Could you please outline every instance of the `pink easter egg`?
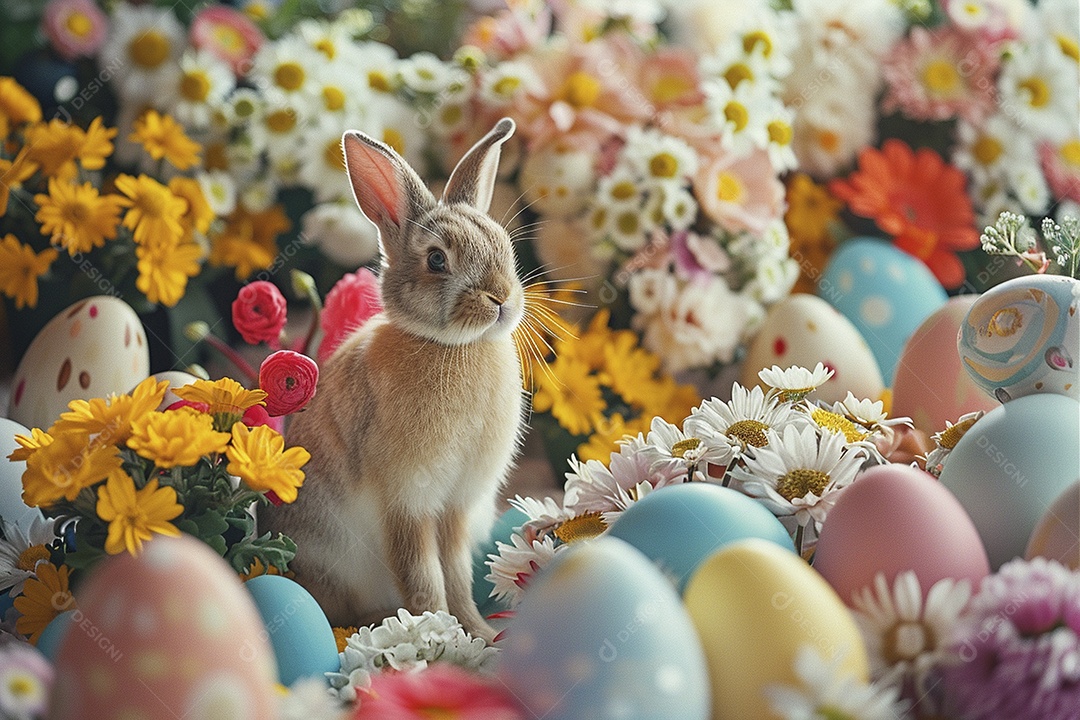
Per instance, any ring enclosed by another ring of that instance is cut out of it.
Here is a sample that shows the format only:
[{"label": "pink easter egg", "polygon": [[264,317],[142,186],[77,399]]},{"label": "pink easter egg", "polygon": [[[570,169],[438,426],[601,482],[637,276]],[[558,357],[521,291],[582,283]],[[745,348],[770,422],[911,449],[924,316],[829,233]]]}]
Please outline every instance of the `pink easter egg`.
[{"label": "pink easter egg", "polygon": [[276,666],[263,624],[251,598],[235,573],[216,553],[198,539],[186,535],[176,538],[156,536],[136,558],[126,553],[105,559],[75,592],[76,612],[56,655],[56,681],[51,694],[50,720],[104,720],[138,718],[198,718],[221,717],[252,720],[277,717],[275,698]]},{"label": "pink easter egg", "polygon": [[953,298],[927,318],[915,331],[904,346],[896,370],[893,389],[892,417],[909,416],[919,430],[931,434],[945,429],[947,421],[955,423],[960,416],[970,412],[992,410],[1000,404],[982,390],[963,369],[956,345],[959,327],[979,295],[966,295]]},{"label": "pink easter egg", "polygon": [[877,573],[883,572],[890,586],[897,574],[911,569],[918,577],[924,598],[933,584],[944,578],[967,579],[975,586],[990,570],[987,554],[975,526],[955,496],[928,473],[908,465],[890,464],[870,468],[839,495],[822,528],[813,563],[844,601],[851,605],[853,594],[872,584]]}]

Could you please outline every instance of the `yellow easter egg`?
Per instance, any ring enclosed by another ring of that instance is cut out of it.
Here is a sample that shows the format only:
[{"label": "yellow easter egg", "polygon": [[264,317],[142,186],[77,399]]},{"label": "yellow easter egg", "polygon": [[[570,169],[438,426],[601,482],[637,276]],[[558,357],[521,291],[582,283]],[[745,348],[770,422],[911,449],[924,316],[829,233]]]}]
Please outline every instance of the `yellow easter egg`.
[{"label": "yellow easter egg", "polygon": [[800,686],[793,667],[799,647],[809,644],[827,660],[842,657],[838,672],[867,683],[869,670],[865,647],[851,613],[823,577],[792,552],[770,542],[754,538],[733,543],[716,552],[699,567],[685,589],[684,602],[704,646],[712,686],[713,720],[756,718],[780,718],[771,709],[764,690],[772,685]]}]

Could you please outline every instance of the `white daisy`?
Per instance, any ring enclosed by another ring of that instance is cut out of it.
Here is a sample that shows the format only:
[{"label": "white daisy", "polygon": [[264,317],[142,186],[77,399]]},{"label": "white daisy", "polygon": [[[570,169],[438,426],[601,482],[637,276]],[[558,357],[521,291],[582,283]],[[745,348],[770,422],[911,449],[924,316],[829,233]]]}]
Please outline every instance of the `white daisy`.
[{"label": "white daisy", "polygon": [[350,29],[340,22],[332,22],[319,18],[305,18],[295,25],[295,31],[307,44],[310,48],[323,56],[323,62],[334,64],[339,63],[347,66],[356,59],[357,51]]},{"label": "white daisy", "polygon": [[766,130],[768,138],[767,151],[773,167],[777,173],[782,173],[788,170],[793,170],[799,165],[793,147],[794,135],[794,112],[780,103],[774,103],[771,107],[772,112],[766,119]]},{"label": "white daisy", "polygon": [[758,376],[767,386],[779,392],[782,401],[797,402],[829,380],[834,374],[831,369],[826,369],[823,363],[819,362],[812,371],[799,366],[793,366],[783,369],[775,365],[770,368],[759,370]]},{"label": "white daisy", "polygon": [[662,223],[673,231],[687,230],[697,218],[698,205],[692,192],[682,187],[673,187],[662,189],[658,194],[661,200],[660,209],[660,214],[662,218]]},{"label": "white daisy", "polygon": [[1063,140],[1076,130],[1077,100],[1077,64],[1066,56],[1055,43],[1034,42],[1016,46],[1008,61],[1004,63],[998,84],[1000,106],[1015,114],[1015,122],[1029,132],[1056,141]]},{"label": "white daisy", "polygon": [[379,42],[362,42],[356,44],[358,52],[356,65],[354,69],[358,76],[365,80],[370,90],[378,94],[386,94],[394,92],[398,87],[400,83],[397,72],[397,67],[399,60],[393,48]]},{"label": "white daisy", "polygon": [[270,173],[253,179],[245,183],[240,194],[240,203],[247,210],[251,212],[261,212],[267,210],[276,200],[279,187],[278,180]]},{"label": "white daisy", "polygon": [[301,166],[299,178],[302,184],[311,189],[317,203],[329,202],[351,198],[351,193],[342,148],[343,125],[331,116],[308,127],[303,131],[300,150]]},{"label": "white daisy", "polygon": [[495,544],[498,552],[488,555],[489,574],[484,578],[494,585],[490,595],[497,599],[508,602],[511,607],[516,606],[524,596],[526,586],[531,579],[552,561],[557,553],[569,546],[565,544],[556,545],[554,537],[550,535],[529,541],[517,533],[512,533],[510,544],[499,541]]},{"label": "white daisy", "polygon": [[621,250],[627,253],[634,253],[645,247],[649,238],[649,232],[652,228],[649,214],[641,208],[624,206],[619,208],[609,210],[610,219],[607,226],[606,238],[612,242]]},{"label": "white daisy", "polygon": [[[859,82],[858,76],[842,65],[821,70],[821,76],[827,80],[816,80],[817,74],[807,81],[819,85],[813,92],[806,94],[806,86],[797,84],[790,77],[784,102],[795,109],[792,146],[801,169],[819,178],[833,177],[853,162],[859,149],[872,143],[876,132],[876,95],[868,92]],[[801,74],[797,70],[791,77]]]},{"label": "white daisy", "polygon": [[169,109],[176,119],[190,128],[202,129],[209,126],[214,112],[235,87],[236,80],[229,66],[208,50],[188,49],[180,59],[180,72],[172,86],[165,88],[165,92],[169,94]]},{"label": "white daisy", "polygon": [[527,64],[516,61],[508,61],[499,64],[484,73],[480,79],[479,96],[484,103],[494,107],[504,107],[510,105],[528,93],[542,90],[543,84],[536,72]]},{"label": "white daisy", "polygon": [[841,666],[846,650],[835,653],[831,660],[823,656],[814,645],[804,644],[797,651],[794,662],[794,672],[801,684],[798,688],[785,685],[769,685],[763,690],[774,712],[785,720],[820,720],[824,718],[843,718],[847,720],[894,720],[905,716],[906,706],[898,701],[898,692],[892,688],[884,688],[864,684],[847,673],[841,674]]},{"label": "white daisy", "polygon": [[766,72],[773,77],[780,79],[785,77],[791,72],[792,66],[790,55],[796,35],[791,30],[790,15],[786,13],[777,13],[770,7],[760,4],[752,12],[742,15],[739,20],[736,33],[744,51],[750,57],[759,57],[764,60]]},{"label": "white daisy", "polygon": [[435,95],[443,91],[452,84],[463,82],[462,75],[468,76],[463,70],[441,60],[435,55],[429,52],[418,52],[401,60],[397,66],[397,76],[401,83],[410,90],[419,94]]},{"label": "white daisy", "polygon": [[527,528],[538,537],[543,537],[549,533],[564,522],[572,518],[575,514],[562,507],[551,497],[545,497],[541,500],[517,495],[508,501],[510,505],[525,514],[530,519],[522,526],[523,530]]},{"label": "white daisy", "polygon": [[765,304],[771,304],[787,297],[798,278],[799,272],[799,265],[792,257],[763,257],[757,264],[754,276],[744,287],[744,292],[759,302]]},{"label": "white daisy", "polygon": [[449,137],[465,131],[473,121],[472,104],[472,88],[466,85],[452,89],[448,89],[440,93],[430,115],[430,125],[433,131],[440,137]]},{"label": "white daisy", "polygon": [[709,111],[709,120],[720,132],[723,147],[738,156],[745,154],[754,148],[766,148],[769,141],[767,122],[774,113],[774,104],[778,101],[773,98],[764,84],[742,82],[734,89],[725,81],[714,80],[702,82],[706,98],[706,106]]},{"label": "white daisy", "polygon": [[339,201],[317,204],[301,217],[301,239],[319,248],[322,253],[335,263],[350,270],[370,262],[379,255],[378,231],[375,225],[358,210],[351,199],[344,199]]},{"label": "white daisy", "polygon": [[665,269],[657,268],[644,268],[632,274],[628,282],[629,301],[637,316],[648,316],[658,313],[663,308],[673,303],[678,293],[677,281],[673,275]]},{"label": "white daisy", "polygon": [[39,562],[48,561],[50,554],[48,548],[57,538],[55,531],[55,521],[45,519],[39,515],[34,517],[29,527],[25,530],[15,523],[0,519],[4,537],[0,542],[0,590],[11,588],[9,594],[14,596],[20,593],[26,579],[34,576],[36,567]]},{"label": "white daisy", "polygon": [[706,443],[700,438],[683,430],[659,417],[654,417],[642,451],[649,462],[650,469],[667,473],[680,472],[687,475],[687,479],[704,479],[703,472],[708,464],[727,466],[733,454],[730,447],[726,444]]},{"label": "white daisy", "polygon": [[697,170],[697,154],[685,141],[655,130],[633,127],[628,134],[622,156],[630,167],[650,186],[664,188],[673,186],[682,187],[685,183]]},{"label": "white daisy", "polygon": [[98,61],[99,66],[112,73],[115,89],[125,103],[157,103],[162,88],[173,86],[179,71],[177,62],[185,46],[185,29],[170,8],[147,5],[136,6],[125,2],[119,5],[112,11],[109,24],[109,35],[102,48]]},{"label": "white daisy", "polygon": [[770,72],[767,59],[763,52],[747,52],[741,42],[722,43],[713,53],[702,58],[698,64],[703,78],[725,80],[732,90],[742,83],[763,83],[771,90],[775,87],[776,79]]},{"label": "white daisy", "polygon": [[529,153],[522,166],[519,181],[527,203],[541,215],[567,218],[577,215],[584,209],[593,195],[596,183],[593,154],[583,151],[547,148]]},{"label": "white daisy", "polygon": [[1054,40],[1065,55],[1080,63],[1080,8],[1074,0],[1041,0],[1035,8],[1041,19],[1042,31]]},{"label": "white daisy", "polygon": [[778,517],[794,516],[799,526],[819,530],[839,493],[854,481],[866,457],[864,451],[849,449],[842,434],[834,433],[819,433],[816,427],[788,425],[781,432],[767,430],[768,444],[743,456],[743,463],[732,469],[732,477],[747,494],[758,499]]},{"label": "white daisy", "polygon": [[641,207],[646,188],[639,175],[630,168],[628,163],[619,163],[610,173],[598,179],[594,200],[595,204],[607,210],[612,210],[622,208],[637,208]]},{"label": "white daisy", "polygon": [[425,152],[427,135],[419,120],[418,113],[414,107],[391,95],[375,93],[371,98],[366,118],[359,128],[385,143],[397,152],[414,168],[424,168]]},{"label": "white daisy", "polygon": [[953,164],[968,173],[976,183],[984,183],[991,179],[1004,177],[1008,168],[1017,158],[1025,157],[1036,158],[1037,154],[1032,136],[1013,124],[1003,112],[990,117],[979,126],[962,119],[957,122],[957,144],[952,157]]},{"label": "white daisy", "polygon": [[977,411],[962,415],[955,424],[947,420],[945,430],[935,433],[931,438],[935,444],[935,448],[926,456],[925,469],[934,476],[939,476],[949,455],[959,441],[985,413],[984,411]]},{"label": "white daisy", "polygon": [[264,115],[266,110],[266,103],[264,97],[256,90],[249,88],[238,88],[228,96],[222,108],[226,117],[234,127],[247,127],[258,123]]},{"label": "white daisy", "polygon": [[[313,80],[313,92],[320,102],[319,113],[348,117],[350,122],[356,122],[356,118],[363,115],[371,93],[362,75],[357,75],[353,68],[342,62],[329,62],[316,68]],[[342,125],[347,121],[342,120]]]},{"label": "white daisy", "polygon": [[263,147],[274,157],[298,155],[300,142],[306,127],[307,112],[311,105],[297,96],[280,96],[268,104],[259,122],[251,126],[249,130],[256,146]]},{"label": "white daisy", "polygon": [[197,173],[196,178],[200,185],[202,193],[216,216],[221,217],[230,214],[235,208],[237,196],[236,188],[232,175],[219,169]]},{"label": "white daisy", "polygon": [[913,571],[904,571],[895,576],[891,589],[884,573],[875,575],[873,586],[864,587],[851,598],[855,618],[865,640],[874,679],[890,686],[901,688],[906,680],[913,680],[917,696],[929,700],[927,684],[928,674],[934,666],[949,656],[947,638],[971,596],[970,582],[943,579],[931,586],[924,604],[919,579]]},{"label": "white daisy", "polygon": [[318,67],[326,61],[325,56],[314,50],[298,35],[285,35],[280,40],[264,43],[254,56],[252,69],[248,77],[265,93],[271,103],[276,103],[287,97],[306,97],[308,102],[314,94],[314,76]]},{"label": "white daisy", "polygon": [[902,425],[913,426],[909,417],[890,418],[884,413],[884,402],[857,398],[849,391],[843,401],[831,404],[820,402],[809,407],[811,414],[818,413],[814,420],[825,429],[841,432],[849,436],[849,442],[865,439],[871,434],[884,428]]},{"label": "white daisy", "polygon": [[1051,200],[1051,193],[1037,158],[1034,156],[1021,162],[1012,165],[1007,169],[1006,176],[1010,188],[1026,213],[1041,215],[1047,208]]},{"label": "white daisy", "polygon": [[684,423],[684,428],[687,433],[700,438],[706,445],[725,446],[734,461],[748,448],[765,447],[769,442],[768,430],[780,431],[791,424],[806,425],[806,415],[798,412],[788,403],[780,403],[775,395],[766,396],[759,386],[748,389],[737,383],[733,383],[731,400],[726,402],[715,398],[706,400],[692,410],[692,414]]}]

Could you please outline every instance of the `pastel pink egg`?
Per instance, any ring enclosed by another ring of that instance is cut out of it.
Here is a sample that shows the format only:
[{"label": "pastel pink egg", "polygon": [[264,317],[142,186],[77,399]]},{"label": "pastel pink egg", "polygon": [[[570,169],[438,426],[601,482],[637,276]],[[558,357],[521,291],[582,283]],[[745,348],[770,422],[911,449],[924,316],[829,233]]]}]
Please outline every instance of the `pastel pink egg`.
[{"label": "pastel pink egg", "polygon": [[897,574],[911,569],[918,577],[924,598],[932,585],[943,578],[968,579],[975,586],[990,570],[987,554],[975,526],[955,496],[928,473],[908,465],[890,464],[868,469],[839,495],[822,528],[813,563],[844,601],[850,604],[854,593],[873,583],[875,575],[881,571],[891,585]]},{"label": "pastel pink egg", "polygon": [[56,681],[52,691],[49,717],[53,720],[152,720],[156,718],[198,718],[221,717],[252,720],[277,717],[275,698],[276,667],[263,624],[253,602],[236,575],[220,557],[200,541],[187,535],[176,538],[159,536],[147,543],[138,558],[125,553],[104,560],[75,592],[76,613],[57,652]]},{"label": "pastel pink egg", "polygon": [[978,411],[990,411],[1000,404],[982,390],[963,369],[956,345],[959,327],[979,295],[966,295],[953,298],[927,318],[917,329],[904,346],[897,366],[893,387],[893,403],[891,415],[895,417],[906,416],[912,418],[916,428],[930,434],[946,429],[946,421],[955,422],[963,414]]}]

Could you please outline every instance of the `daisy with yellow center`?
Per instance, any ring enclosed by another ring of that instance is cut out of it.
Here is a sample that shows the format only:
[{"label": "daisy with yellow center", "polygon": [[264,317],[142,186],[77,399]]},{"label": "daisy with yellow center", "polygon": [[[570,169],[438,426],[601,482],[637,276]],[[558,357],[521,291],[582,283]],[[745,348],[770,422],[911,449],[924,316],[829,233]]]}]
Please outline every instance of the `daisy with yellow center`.
[{"label": "daisy with yellow center", "polygon": [[18,434],[13,437],[19,446],[6,457],[11,461],[16,462],[21,461],[25,461],[35,452],[39,449],[53,442],[52,435],[38,428],[32,428],[29,436]]},{"label": "daisy with yellow center", "polygon": [[174,246],[158,244],[137,246],[136,250],[138,275],[136,282],[137,289],[144,293],[150,302],[168,307],[175,306],[184,295],[188,280],[200,273],[203,249],[196,242],[183,242]]},{"label": "daisy with yellow center", "polygon": [[184,132],[184,128],[168,115],[163,115],[151,108],[136,120],[130,139],[141,144],[149,155],[155,160],[164,159],[180,170],[187,169],[199,163],[199,154],[202,149],[200,144],[190,139]]},{"label": "daisy with yellow center", "polygon": [[54,432],[78,431],[88,433],[96,444],[124,445],[131,436],[132,424],[157,408],[163,400],[169,385],[168,381],[159,381],[151,377],[141,381],[130,394],[85,400],[79,399],[71,401],[67,412],[63,413],[54,428]]},{"label": "daisy with yellow center", "polygon": [[175,394],[182,399],[195,403],[203,403],[208,406],[207,413],[214,418],[214,428],[226,433],[238,422],[246,410],[256,405],[265,405],[266,392],[260,389],[249,390],[233,379],[225,377],[215,381],[199,379],[193,383],[174,389]]},{"label": "daisy with yellow center", "polygon": [[156,534],[178,537],[181,532],[169,521],[180,515],[184,509],[178,502],[175,490],[170,487],[160,487],[156,479],[150,480],[143,488],[136,490],[133,480],[125,473],[113,474],[105,484],[99,487],[96,511],[100,518],[110,524],[104,547],[108,554],[113,555],[126,551],[135,556],[141,551],[143,542],[150,539]]},{"label": "daisy with yellow center", "polygon": [[0,590],[9,591],[11,595],[19,594],[25,581],[34,576],[36,568],[40,563],[49,561],[51,554],[49,547],[58,539],[54,530],[56,521],[38,516],[33,518],[27,528],[0,518],[0,527],[3,531],[3,537],[0,541]]},{"label": "daisy with yellow center", "polygon": [[98,190],[89,182],[81,185],[49,178],[48,185],[48,194],[37,194],[34,199],[39,208],[34,218],[41,224],[42,234],[51,236],[51,242],[65,248],[71,256],[103,246],[107,240],[115,239],[123,202],[120,197],[113,195],[99,196]]},{"label": "daisy with yellow center", "polygon": [[599,378],[590,372],[588,366],[580,359],[560,354],[549,366],[549,372],[538,373],[535,378],[537,387],[533,397],[533,409],[538,412],[550,412],[560,425],[573,435],[588,435],[595,425],[594,418],[606,409]]},{"label": "daisy with yellow center", "polygon": [[964,436],[986,412],[977,411],[963,415],[954,423],[946,421],[946,428],[930,437],[935,443],[935,447],[925,458],[925,470],[935,476],[939,476],[950,453]]},{"label": "daisy with yellow center", "polygon": [[123,219],[123,225],[132,230],[135,241],[141,244],[151,244],[155,243],[169,245],[176,244],[183,234],[183,226],[181,220],[187,211],[187,201],[175,195],[165,186],[147,175],[133,176],[122,174],[116,180],[116,186],[124,195],[120,203],[129,208]]},{"label": "daisy with yellow center", "polygon": [[88,432],[68,431],[56,434],[52,442],[37,449],[26,459],[26,469],[23,475],[23,502],[32,507],[51,505],[62,498],[72,502],[82,489],[92,486],[115,472],[120,471],[122,462],[117,446],[91,443]]},{"label": "daisy with yellow center", "polygon": [[13,160],[0,158],[0,217],[5,216],[10,197],[10,193],[13,188],[17,188],[34,174],[38,166],[34,163],[29,161],[28,149],[22,148]]},{"label": "daisy with yellow center", "polygon": [[16,622],[16,630],[28,638],[31,643],[36,645],[46,626],[60,613],[77,607],[75,600],[69,588],[69,579],[70,569],[64,564],[58,568],[50,563],[42,563],[37,566],[35,577],[27,580],[24,586],[22,595],[14,599],[14,605],[21,615]]},{"label": "daisy with yellow center", "polygon": [[42,118],[40,104],[30,93],[11,77],[0,77],[0,139],[6,139],[10,133],[12,127],[17,127],[27,123],[40,122]]},{"label": "daisy with yellow center", "polygon": [[562,522],[554,529],[553,533],[561,542],[569,544],[583,540],[587,540],[602,535],[609,527],[599,512],[591,511],[570,518]]},{"label": "daisy with yellow center", "polygon": [[847,417],[820,407],[816,407],[811,410],[811,418],[823,430],[841,435],[849,443],[857,443],[866,440],[869,435]]},{"label": "daisy with yellow center", "polygon": [[38,279],[47,272],[58,255],[57,249],[47,248],[36,254],[33,248],[20,242],[14,235],[9,234],[0,239],[0,291],[6,296],[13,299],[17,310],[26,307],[36,307],[38,296]]},{"label": "daisy with yellow center", "polygon": [[259,492],[273,492],[285,504],[296,500],[298,488],[303,484],[304,474],[301,469],[310,459],[310,453],[302,447],[285,448],[284,438],[269,426],[261,425],[250,429],[242,423],[235,423],[232,428],[232,441],[226,452],[229,462],[227,469],[229,473],[237,476],[249,487]]},{"label": "daisy with yellow center", "polygon": [[196,465],[205,455],[224,452],[229,440],[228,434],[214,430],[213,417],[189,407],[183,407],[175,410],[148,413],[132,424],[132,434],[126,445],[139,455],[152,461],[160,468],[185,467]]},{"label": "daisy with yellow center", "polygon": [[790,404],[782,403],[772,394],[767,396],[760,387],[747,389],[737,383],[732,385],[732,396],[730,401],[722,401],[716,398],[710,398],[691,410],[691,415],[684,421],[684,428],[687,433],[700,438],[705,444],[730,447],[732,462],[745,451],[768,446],[770,430],[782,431],[784,427],[794,424],[805,424],[805,416],[794,410]]},{"label": "daisy with yellow center", "polygon": [[832,377],[833,371],[819,362],[812,371],[802,367],[794,366],[784,369],[774,365],[770,368],[760,370],[758,376],[761,382],[778,393],[781,402],[798,402],[822,385]]}]

